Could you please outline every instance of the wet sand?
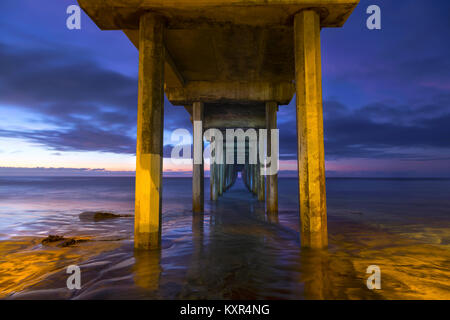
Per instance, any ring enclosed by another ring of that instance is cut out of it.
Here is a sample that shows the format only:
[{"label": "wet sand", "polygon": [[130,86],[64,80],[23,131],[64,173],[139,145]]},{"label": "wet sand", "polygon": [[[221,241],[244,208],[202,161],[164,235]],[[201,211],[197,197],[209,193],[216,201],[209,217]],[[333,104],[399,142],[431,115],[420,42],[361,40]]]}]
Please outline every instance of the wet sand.
[{"label": "wet sand", "polygon": [[[298,212],[295,195],[291,190],[293,183],[280,180],[280,210],[278,221],[268,220],[264,211],[264,205],[251,196],[240,181],[216,203],[206,201],[204,214],[193,215],[191,211],[190,190],[175,193],[191,183],[190,179],[165,182],[171,192],[167,194],[163,208],[163,249],[153,251],[134,251],[133,246],[133,220],[127,217],[102,221],[86,221],[78,218],[78,208],[73,208],[73,215],[50,215],[25,227],[20,235],[16,224],[13,235],[0,241],[0,297],[8,299],[450,299],[450,227],[445,205],[435,209],[433,219],[415,213],[406,218],[381,214],[389,207],[392,212],[398,209],[392,199],[372,197],[370,201],[360,194],[349,200],[354,206],[342,201],[342,186],[331,190],[328,205],[330,249],[323,251],[300,250]],[[42,245],[41,241],[50,231],[61,231],[64,236],[87,237],[92,240],[64,248],[50,245]],[[80,265],[82,286],[81,290],[68,290],[66,268],[72,264]],[[366,285],[368,265],[378,265],[381,270],[381,290],[369,290]],[[128,214],[129,197],[123,201],[120,213]],[[100,209],[105,209],[108,204],[104,203]],[[84,209],[94,209],[89,204]]]}]

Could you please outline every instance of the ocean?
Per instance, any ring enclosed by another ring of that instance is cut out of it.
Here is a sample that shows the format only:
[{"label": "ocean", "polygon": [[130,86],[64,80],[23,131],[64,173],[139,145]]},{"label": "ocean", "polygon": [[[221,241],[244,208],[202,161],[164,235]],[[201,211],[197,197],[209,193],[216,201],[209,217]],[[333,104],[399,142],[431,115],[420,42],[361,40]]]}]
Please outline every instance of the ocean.
[{"label": "ocean", "polygon": [[[317,299],[450,299],[450,179],[355,179],[331,178],[326,181],[329,242],[329,249],[318,252],[300,248],[299,235],[298,181],[292,178],[279,178],[279,213],[277,221],[267,219],[263,203],[249,193],[240,179],[216,202],[209,201],[209,180],[205,180],[205,213],[192,215],[191,178],[163,178],[162,250],[138,251],[133,250],[134,177],[0,177],[0,297],[10,299]],[[67,247],[44,245],[40,242],[50,234],[87,240]],[[81,290],[69,290],[66,285],[68,265],[79,265],[81,272]],[[367,286],[367,267],[378,265],[381,272],[381,290],[370,290]],[[88,211],[105,211],[125,215],[119,218],[102,220],[82,219],[79,214]]]}]

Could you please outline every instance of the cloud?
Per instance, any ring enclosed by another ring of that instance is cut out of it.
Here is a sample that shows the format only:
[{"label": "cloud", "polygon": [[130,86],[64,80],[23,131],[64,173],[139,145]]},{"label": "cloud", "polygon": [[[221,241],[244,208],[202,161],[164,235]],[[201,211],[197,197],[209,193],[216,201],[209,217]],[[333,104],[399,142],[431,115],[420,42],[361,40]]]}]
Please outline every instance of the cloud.
[{"label": "cloud", "polygon": [[1,88],[0,103],[39,112],[48,117],[50,121],[61,124],[74,118],[82,118],[89,120],[98,121],[98,125],[118,124],[129,125],[137,117],[128,115],[135,109],[137,101],[137,79],[131,78],[114,71],[107,70],[90,61],[85,56],[51,49],[14,49],[0,43],[0,80]]},{"label": "cloud", "polygon": [[26,131],[0,130],[0,136],[12,138],[21,138],[31,142],[39,144],[53,150],[64,151],[90,151],[111,152],[121,154],[133,154],[135,151],[135,140],[125,135],[95,128],[94,126],[79,124],[75,124],[72,128],[68,129],[54,130],[36,130]]},{"label": "cloud", "polygon": [[[137,79],[126,76],[114,71],[104,69],[84,56],[51,49],[30,50],[26,49],[14,49],[0,43],[0,104],[8,105],[42,115],[43,121],[57,128],[50,130],[35,130],[31,128],[26,130],[0,129],[0,136],[21,138],[57,151],[98,151],[131,154],[135,154],[135,144],[137,109]],[[191,127],[188,115],[182,107],[174,108],[166,101],[165,116],[165,127],[170,130],[181,127]]]},{"label": "cloud", "polygon": [[132,171],[109,171],[104,169],[74,168],[48,168],[38,167],[28,168],[6,167],[0,167],[0,176],[66,176],[134,176],[136,172]]},{"label": "cloud", "polygon": [[[324,127],[326,160],[345,158],[365,158],[430,159],[450,157],[450,110],[447,105],[430,104],[420,105],[416,104],[408,105],[389,104],[385,102],[381,102],[365,106],[359,109],[352,109],[336,101],[324,101]],[[280,149],[281,159],[286,160],[296,159],[297,155],[296,118],[294,106],[287,106],[284,112],[286,119],[280,128]],[[441,97],[435,100],[442,100],[445,98]],[[429,155],[427,150],[432,151]]]},{"label": "cloud", "polygon": [[[343,106],[339,106],[335,113],[332,107],[325,115],[324,126],[326,138],[326,151],[328,158],[345,157],[379,157],[383,158],[400,157],[404,156],[402,150],[406,148],[441,148],[450,151],[450,140],[446,137],[450,136],[450,111],[447,107],[439,106],[428,106],[410,107],[406,105],[389,105],[378,103],[375,107],[371,105],[353,111]],[[335,101],[332,105],[339,105]],[[424,114],[424,110],[430,111]],[[326,108],[330,106],[325,104]]]}]

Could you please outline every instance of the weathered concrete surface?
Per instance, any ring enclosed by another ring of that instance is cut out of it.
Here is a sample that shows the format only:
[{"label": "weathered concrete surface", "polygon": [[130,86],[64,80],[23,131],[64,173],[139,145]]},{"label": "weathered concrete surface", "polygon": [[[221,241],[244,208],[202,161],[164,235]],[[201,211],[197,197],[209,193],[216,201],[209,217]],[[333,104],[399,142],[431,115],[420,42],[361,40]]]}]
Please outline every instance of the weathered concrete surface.
[{"label": "weathered concrete surface", "polygon": [[281,104],[288,104],[291,100],[295,91],[294,86],[291,82],[278,82],[278,83],[262,81],[254,82],[240,82],[236,81],[232,82],[212,81],[192,81],[187,83],[184,87],[174,87],[170,88],[166,87],[166,94],[170,102],[175,105],[183,105],[190,104],[196,101],[202,101],[206,103],[211,102],[256,102],[275,101]]},{"label": "weathered concrete surface", "polygon": [[265,199],[265,177],[262,173],[261,175],[261,165],[259,162],[257,170],[257,176],[258,182],[257,180],[258,186],[258,200],[260,201],[264,201]]},{"label": "weathered concrete surface", "polygon": [[[272,175],[266,175],[266,188],[267,192],[266,199],[266,209],[269,215],[278,215],[278,177],[277,173]],[[267,150],[268,156],[270,156],[271,144],[271,129],[277,129],[277,113],[278,105],[274,102],[266,102],[266,117],[267,139]]]},{"label": "weathered concrete surface", "polygon": [[219,174],[219,178],[217,184],[218,182],[218,190],[219,196],[223,194],[223,182],[224,168],[224,164],[218,164]]},{"label": "weathered concrete surface", "polygon": [[294,27],[295,33],[296,75],[297,94],[296,98],[297,120],[298,150],[299,190],[301,224],[301,244],[306,247],[323,248],[327,246],[327,226],[326,203],[325,178],[324,148],[322,100],[321,65],[320,38],[320,17],[316,12],[309,10],[298,13],[295,17],[295,23]]},{"label": "weathered concrete surface", "polygon": [[204,129],[213,128],[217,128],[221,129],[226,128],[265,128],[265,107],[263,103],[250,105],[237,103],[233,104],[215,103],[208,104],[205,104]]},{"label": "weathered concrete surface", "polygon": [[338,27],[342,26],[358,2],[358,0],[238,0],[78,0],[80,5],[101,29],[137,29],[139,25],[136,18],[143,12],[151,10],[165,17],[168,21],[168,26],[176,28],[196,25],[200,22],[209,23],[234,24],[242,24],[254,26],[281,25],[289,24],[292,20],[292,16],[299,11],[306,8],[316,8],[320,11],[322,27]]},{"label": "weathered concrete surface", "polygon": [[295,90],[292,83],[295,77],[293,33],[293,20],[296,13],[305,8],[313,8],[321,14],[321,27],[336,27],[342,25],[358,3],[358,0],[185,0],[79,0],[79,4],[98,26],[103,29],[122,29],[139,50],[139,31],[138,18],[143,12],[151,11],[163,18],[166,26],[164,37],[165,49],[165,90],[169,100],[174,105],[189,105],[196,101],[208,102],[225,101],[234,102],[241,101],[276,101],[279,105],[288,104],[292,98]]},{"label": "weathered concrete surface", "polygon": [[[270,99],[284,105],[291,100],[295,89],[291,82],[294,78],[293,34],[292,27],[254,28],[239,26],[229,26],[227,27],[216,27],[188,29],[166,30],[165,34],[166,54],[166,75],[165,87],[169,100],[175,105],[184,105],[200,100],[205,102],[218,100],[239,101],[264,101]],[[138,38],[138,30],[128,30],[124,31],[133,44],[139,49]]]},{"label": "weathered concrete surface", "polygon": [[215,201],[219,200],[218,199],[219,194],[218,185],[218,175],[219,177],[218,170],[218,166],[220,165],[213,163],[211,163],[210,166],[210,200]]},{"label": "weathered concrete surface", "polygon": [[147,248],[160,247],[161,225],[162,172],[163,144],[163,115],[164,95],[163,91],[164,69],[163,22],[153,14],[149,13],[141,16],[140,30],[139,75],[138,102],[137,137],[136,166],[135,211],[135,248]]},{"label": "weathered concrete surface", "polygon": [[[165,65],[164,63],[165,69],[164,73],[165,75],[165,87],[170,86],[179,87],[183,87],[185,84],[185,79],[178,70],[174,61],[170,54],[169,50],[165,47]],[[139,51],[139,30],[129,30],[125,29],[124,32]]]},{"label": "weathered concrete surface", "polygon": [[[204,147],[203,136],[203,132],[195,132],[201,128],[194,126],[194,138],[199,137],[198,141],[194,144],[194,155],[198,154],[199,158],[196,162],[201,161],[201,164],[193,164],[193,175],[192,179],[193,185],[192,191],[193,195],[193,212],[202,212],[204,208],[204,166],[203,151]],[[194,123],[198,121],[199,122],[203,122],[203,113],[204,107],[202,102],[195,102],[193,105],[193,119]],[[198,146],[199,150],[195,149]]]}]

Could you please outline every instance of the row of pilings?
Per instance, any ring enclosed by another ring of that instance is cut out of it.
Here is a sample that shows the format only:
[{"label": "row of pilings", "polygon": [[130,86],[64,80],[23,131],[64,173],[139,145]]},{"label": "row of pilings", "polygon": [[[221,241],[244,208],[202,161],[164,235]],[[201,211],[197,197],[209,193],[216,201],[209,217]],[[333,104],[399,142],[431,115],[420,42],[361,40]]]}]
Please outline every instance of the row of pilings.
[{"label": "row of pilings", "polygon": [[214,201],[219,199],[218,198],[236,183],[238,176],[239,171],[244,183],[250,192],[258,197],[258,200],[263,201],[265,200],[265,178],[262,166],[259,161],[255,164],[224,164],[210,163],[210,199]]},{"label": "row of pilings", "polygon": [[264,201],[265,197],[265,180],[261,170],[262,170],[262,166],[258,163],[256,164],[245,164],[242,170],[241,174],[244,182],[248,190],[253,194],[257,196],[259,201]]},{"label": "row of pilings", "polygon": [[234,185],[238,176],[238,171],[236,166],[231,164],[220,164],[212,163],[210,166],[210,199],[214,201],[219,199],[217,198],[221,195]]}]

